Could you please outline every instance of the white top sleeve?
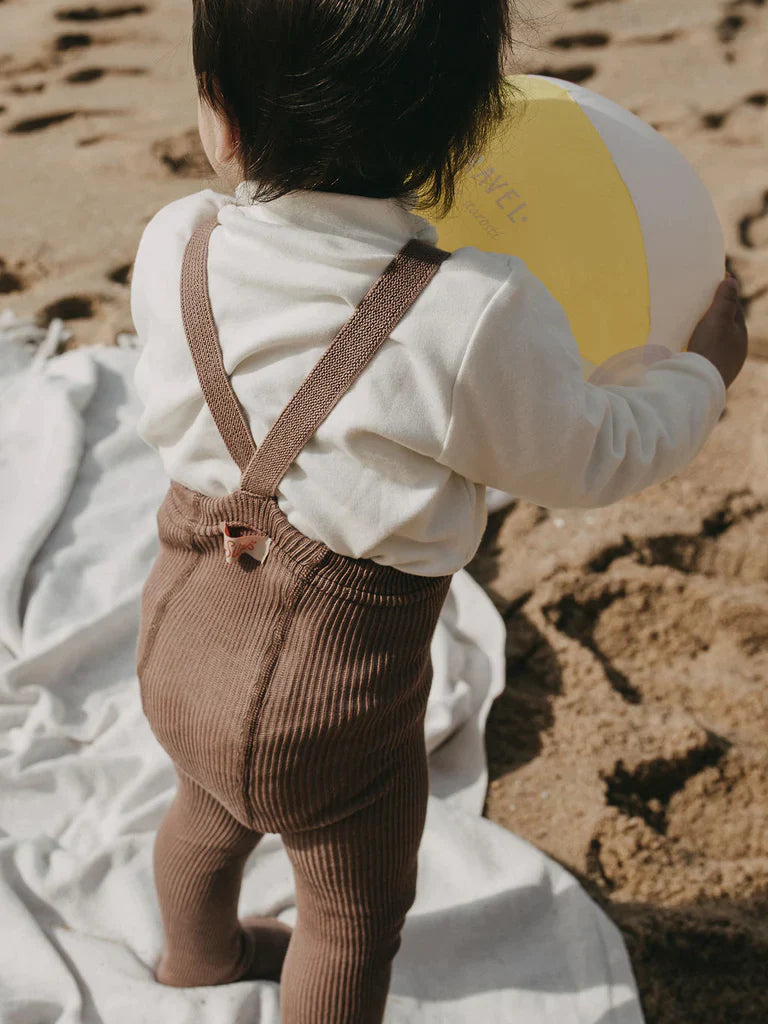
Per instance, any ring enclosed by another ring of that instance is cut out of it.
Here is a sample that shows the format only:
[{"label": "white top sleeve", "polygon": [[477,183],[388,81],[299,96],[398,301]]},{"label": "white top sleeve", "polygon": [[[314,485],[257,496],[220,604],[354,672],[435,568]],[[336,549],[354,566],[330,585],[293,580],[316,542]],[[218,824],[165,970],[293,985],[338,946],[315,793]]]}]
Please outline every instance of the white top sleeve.
[{"label": "white top sleeve", "polygon": [[640,386],[598,386],[585,383],[577,343],[563,309],[543,283],[530,272],[522,260],[510,258],[512,271],[486,308],[470,340],[456,378],[447,433],[438,461],[472,480],[550,508],[607,506],[673,476],[697,456],[722,413],[726,399],[726,387],[717,368],[700,354],[684,352],[655,364],[646,372]]}]

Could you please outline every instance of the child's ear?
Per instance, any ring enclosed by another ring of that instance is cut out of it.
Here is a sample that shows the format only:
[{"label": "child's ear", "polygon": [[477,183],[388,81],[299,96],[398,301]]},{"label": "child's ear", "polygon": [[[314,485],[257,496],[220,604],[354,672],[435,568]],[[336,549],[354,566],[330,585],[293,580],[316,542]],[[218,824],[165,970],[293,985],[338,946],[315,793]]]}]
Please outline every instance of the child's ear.
[{"label": "child's ear", "polygon": [[235,156],[235,150],[240,137],[239,128],[236,123],[231,122],[227,119],[221,118],[217,118],[216,133],[216,146],[215,155],[217,160],[220,164],[225,165]]}]

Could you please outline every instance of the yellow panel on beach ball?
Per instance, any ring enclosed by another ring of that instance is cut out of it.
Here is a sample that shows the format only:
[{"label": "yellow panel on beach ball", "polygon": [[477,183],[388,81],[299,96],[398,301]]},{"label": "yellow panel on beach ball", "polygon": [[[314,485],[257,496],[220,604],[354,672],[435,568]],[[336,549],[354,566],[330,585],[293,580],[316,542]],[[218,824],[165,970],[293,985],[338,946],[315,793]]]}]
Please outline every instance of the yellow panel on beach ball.
[{"label": "yellow panel on beach ball", "polygon": [[[514,75],[511,80],[524,91],[528,103],[521,120],[512,117],[495,139],[490,151],[479,158],[461,181],[454,208],[446,218],[437,222],[439,246],[451,250],[467,245],[520,256],[563,307],[583,357],[598,366],[620,351],[645,344],[649,330],[649,287],[642,233],[632,198],[597,130],[566,89],[544,78]],[[585,277],[599,283],[599,292],[585,284]]]},{"label": "yellow panel on beach ball", "polygon": [[708,190],[681,152],[656,130],[619,105],[575,83],[534,75],[515,75],[508,79],[517,89],[506,118],[489,145],[457,183],[456,203],[446,219],[433,218],[440,246],[451,251],[468,245],[521,258],[564,309],[579,348],[584,376],[594,383],[632,383],[654,361],[684,350],[696,325],[707,309],[724,272],[725,255],[722,228]]}]

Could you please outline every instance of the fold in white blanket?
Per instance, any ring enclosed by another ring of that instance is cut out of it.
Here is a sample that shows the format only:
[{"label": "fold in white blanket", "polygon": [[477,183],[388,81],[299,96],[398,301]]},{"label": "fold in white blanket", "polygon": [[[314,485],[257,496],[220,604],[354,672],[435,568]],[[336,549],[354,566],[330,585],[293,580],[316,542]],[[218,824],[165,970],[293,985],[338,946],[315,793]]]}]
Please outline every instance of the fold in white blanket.
[{"label": "fold in white blanket", "polygon": [[[157,456],[134,433],[139,410],[131,383],[137,355],[132,335],[122,335],[118,347],[96,346],[53,356],[63,325],[57,320],[47,332],[6,312],[0,318],[0,973],[0,1020],[5,1024],[225,1024],[280,1024],[278,983],[246,982],[208,988],[175,989],[156,984],[151,972],[164,944],[151,871],[154,835],[175,790],[175,773],[142,714],[134,661],[141,589],[157,548],[155,513],[168,485]],[[621,934],[570,875],[534,847],[481,816],[488,779],[483,736],[490,705],[504,687],[504,625],[491,600],[464,569],[455,575],[432,645],[434,680],[426,723],[432,788],[419,863],[418,891],[394,962],[386,1024],[642,1024],[643,1018]],[[279,836],[268,834],[252,854],[245,871],[239,912],[276,915],[293,925],[296,912],[291,868]],[[489,508],[500,508],[511,498],[490,491]]]}]

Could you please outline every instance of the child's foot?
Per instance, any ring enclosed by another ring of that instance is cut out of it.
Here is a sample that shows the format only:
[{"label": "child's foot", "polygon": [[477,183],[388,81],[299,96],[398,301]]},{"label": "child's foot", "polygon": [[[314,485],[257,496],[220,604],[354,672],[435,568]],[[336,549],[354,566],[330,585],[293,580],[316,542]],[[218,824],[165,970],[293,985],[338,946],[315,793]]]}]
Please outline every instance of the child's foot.
[{"label": "child's foot", "polygon": [[238,975],[237,980],[270,980],[279,981],[288,946],[293,929],[275,918],[251,915],[244,918],[241,922],[247,936],[250,953],[249,962],[244,973]]},{"label": "child's foot", "polygon": [[279,981],[283,963],[293,928],[274,918],[251,915],[244,918],[241,923],[243,929],[241,954],[235,967],[222,974],[221,970],[206,973],[203,969],[195,972],[194,976],[182,975],[169,969],[165,954],[160,959],[155,970],[155,979],[162,984],[177,987],[194,987],[227,984],[242,980],[266,980]]}]

